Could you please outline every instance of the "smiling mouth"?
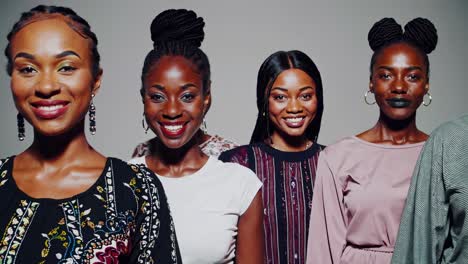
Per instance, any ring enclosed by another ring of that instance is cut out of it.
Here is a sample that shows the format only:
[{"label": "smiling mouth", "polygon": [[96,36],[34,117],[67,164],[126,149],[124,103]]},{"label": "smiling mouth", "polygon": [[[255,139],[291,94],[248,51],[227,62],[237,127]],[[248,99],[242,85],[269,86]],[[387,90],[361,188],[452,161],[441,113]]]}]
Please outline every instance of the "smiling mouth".
[{"label": "smiling mouth", "polygon": [[386,100],[389,105],[394,108],[403,108],[408,107],[411,103],[411,101],[407,99],[399,98],[391,98]]},{"label": "smiling mouth", "polygon": [[65,101],[36,101],[38,102],[31,103],[33,112],[38,118],[43,119],[54,119],[59,117],[65,113],[68,109],[69,102]]},{"label": "smiling mouth", "polygon": [[181,136],[184,132],[186,128],[186,124],[189,122],[184,122],[186,123],[160,123],[161,130],[163,134],[167,137],[172,138],[177,138]]},{"label": "smiling mouth", "polygon": [[304,123],[305,121],[305,117],[285,117],[287,118],[283,118],[283,119],[288,127],[295,128],[301,127]]}]

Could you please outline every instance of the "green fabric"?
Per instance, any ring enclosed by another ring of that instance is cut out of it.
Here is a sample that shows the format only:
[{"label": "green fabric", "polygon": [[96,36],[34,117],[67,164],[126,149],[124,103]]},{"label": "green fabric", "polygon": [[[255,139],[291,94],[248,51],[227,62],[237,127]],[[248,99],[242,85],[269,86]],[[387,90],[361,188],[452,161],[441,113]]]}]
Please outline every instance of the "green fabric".
[{"label": "green fabric", "polygon": [[468,114],[455,120],[445,123],[435,130],[427,141],[416,165],[401,222],[396,245],[391,264],[416,263],[468,263]]}]

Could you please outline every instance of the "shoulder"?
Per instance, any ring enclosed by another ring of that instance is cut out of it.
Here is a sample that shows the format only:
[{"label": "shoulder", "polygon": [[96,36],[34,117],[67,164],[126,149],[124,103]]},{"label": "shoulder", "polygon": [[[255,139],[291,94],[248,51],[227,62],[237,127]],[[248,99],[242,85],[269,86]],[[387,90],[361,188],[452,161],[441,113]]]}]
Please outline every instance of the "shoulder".
[{"label": "shoulder", "polygon": [[136,188],[153,188],[162,189],[162,184],[152,171],[147,168],[142,164],[134,164],[128,163],[116,158],[109,158],[111,167],[114,172],[116,179],[119,179],[125,183],[122,184],[126,185],[128,184]]},{"label": "shoulder", "polygon": [[235,182],[240,183],[246,183],[250,184],[255,185],[261,184],[256,174],[246,167],[243,166],[236,163],[226,162],[221,161],[213,158],[212,161],[211,170],[215,173],[223,178],[223,181],[227,181],[233,183]]},{"label": "shoulder", "polygon": [[446,122],[442,124],[438,127],[431,133],[430,138],[444,138],[448,139],[459,138],[466,138],[468,134],[468,114],[460,117],[456,119]]},{"label": "shoulder", "polygon": [[242,145],[244,146],[239,146],[221,153],[219,157],[220,160],[227,162],[234,162],[242,165],[247,166],[249,162],[249,153],[252,149],[252,145]]},{"label": "shoulder", "polygon": [[360,146],[362,144],[355,138],[357,137],[349,136],[341,139],[335,142],[334,143],[322,148],[321,155],[325,154],[326,155],[334,155],[337,153],[341,153],[350,151],[354,150]]}]

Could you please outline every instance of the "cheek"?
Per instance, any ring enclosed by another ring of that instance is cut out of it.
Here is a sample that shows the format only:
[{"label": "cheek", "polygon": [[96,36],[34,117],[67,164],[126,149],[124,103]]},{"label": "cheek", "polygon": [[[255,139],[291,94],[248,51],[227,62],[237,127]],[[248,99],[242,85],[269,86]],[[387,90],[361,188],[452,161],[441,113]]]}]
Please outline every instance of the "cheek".
[{"label": "cheek", "polygon": [[269,100],[269,104],[268,108],[269,114],[273,115],[277,115],[281,113],[281,112],[284,108],[284,104],[282,103],[277,102],[273,100]]},{"label": "cheek", "polygon": [[316,97],[314,95],[314,98],[312,100],[306,101],[303,104],[303,108],[308,112],[314,114],[317,112],[318,105],[318,101]]}]

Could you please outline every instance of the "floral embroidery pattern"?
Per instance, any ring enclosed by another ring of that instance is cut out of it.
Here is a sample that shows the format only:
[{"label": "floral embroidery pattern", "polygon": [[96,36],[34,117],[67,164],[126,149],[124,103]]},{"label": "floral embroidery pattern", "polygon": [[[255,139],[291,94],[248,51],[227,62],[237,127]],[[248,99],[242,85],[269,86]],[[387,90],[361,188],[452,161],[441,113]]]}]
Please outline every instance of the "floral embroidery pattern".
[{"label": "floral embroidery pattern", "polygon": [[[7,171],[7,170],[5,170],[0,173],[0,187],[4,185],[7,181],[9,179],[6,179]],[[8,159],[4,160],[0,160],[0,170],[1,170],[3,166],[8,160]]]},{"label": "floral embroidery pattern", "polygon": [[[13,181],[0,185],[1,197],[10,201],[15,201],[14,205],[0,202],[0,211],[5,210],[4,216],[11,217],[8,223],[0,228],[0,233],[3,237],[0,242],[0,264],[21,263],[117,263],[123,260],[133,263],[154,263],[157,256],[163,263],[177,263],[179,256],[176,243],[174,226],[171,221],[167,204],[161,204],[159,191],[161,187],[154,180],[151,173],[141,170],[136,166],[130,167],[124,162],[110,158],[106,164],[105,170],[92,188],[74,197],[62,200],[25,198],[24,193],[19,192]],[[0,159],[0,183],[11,178],[12,159],[9,163]],[[172,249],[155,251],[159,242],[163,245],[172,245]],[[161,228],[172,231],[160,233]]]},{"label": "floral embroidery pattern", "polygon": [[6,228],[2,240],[0,251],[0,263],[14,263],[16,258],[16,254],[19,250],[25,236],[33,219],[36,212],[39,206],[39,203],[33,202],[28,202],[24,200],[21,200],[19,205],[16,210],[15,214],[11,219]]}]

